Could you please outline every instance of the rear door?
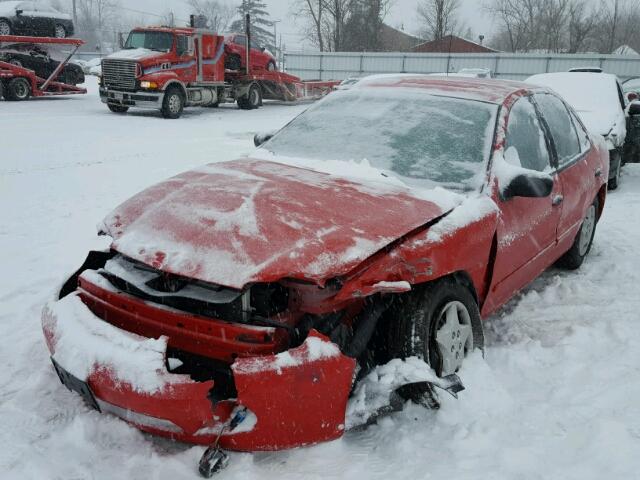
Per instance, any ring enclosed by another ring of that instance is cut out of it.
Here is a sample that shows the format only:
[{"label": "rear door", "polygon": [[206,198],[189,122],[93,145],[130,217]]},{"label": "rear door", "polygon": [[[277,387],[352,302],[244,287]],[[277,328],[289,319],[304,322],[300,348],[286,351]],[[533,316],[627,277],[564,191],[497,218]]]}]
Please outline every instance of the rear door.
[{"label": "rear door", "polygon": [[575,237],[588,207],[593,201],[597,193],[597,178],[603,174],[599,162],[599,155],[592,146],[586,131],[574,113],[570,111],[561,99],[550,93],[534,94],[534,99],[547,127],[551,137],[556,155],[558,166],[557,171],[562,183],[562,212],[558,228],[559,249],[565,251],[564,246],[570,245]]},{"label": "rear door", "polygon": [[555,164],[552,154],[550,141],[541,123],[530,97],[523,97],[512,106],[509,116],[505,145],[505,161],[518,167],[536,172],[546,172],[555,180],[552,194],[543,198],[533,198],[515,197],[507,199],[499,198],[495,199],[501,211],[497,232],[497,247],[491,291],[483,308],[483,314],[492,311],[530,282],[555,260],[553,254],[556,241],[556,233],[561,216],[562,206],[557,200],[562,197],[562,185],[555,169]]}]

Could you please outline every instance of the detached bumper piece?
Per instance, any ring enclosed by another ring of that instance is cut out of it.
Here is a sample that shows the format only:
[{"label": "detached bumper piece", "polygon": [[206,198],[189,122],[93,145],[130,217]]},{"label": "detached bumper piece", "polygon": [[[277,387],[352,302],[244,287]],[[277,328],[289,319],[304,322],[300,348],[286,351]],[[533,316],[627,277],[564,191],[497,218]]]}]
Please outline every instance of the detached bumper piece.
[{"label": "detached bumper piece", "polygon": [[[42,319],[43,328],[54,366],[63,384],[81,395],[89,404],[103,412],[114,414],[144,431],[192,443],[208,445],[218,441],[222,448],[243,451],[275,450],[295,447],[338,438],[344,431],[346,404],[352,384],[355,360],[342,354],[337,346],[314,330],[299,347],[280,353],[238,358],[230,365],[237,394],[235,398],[215,400],[213,380],[195,381],[189,375],[171,373],[167,368],[167,337],[147,338],[121,329],[97,317],[85,304],[78,293],[73,293],[58,301],[50,303],[44,308]],[[231,431],[227,427],[240,411],[244,412],[243,422]]]}]

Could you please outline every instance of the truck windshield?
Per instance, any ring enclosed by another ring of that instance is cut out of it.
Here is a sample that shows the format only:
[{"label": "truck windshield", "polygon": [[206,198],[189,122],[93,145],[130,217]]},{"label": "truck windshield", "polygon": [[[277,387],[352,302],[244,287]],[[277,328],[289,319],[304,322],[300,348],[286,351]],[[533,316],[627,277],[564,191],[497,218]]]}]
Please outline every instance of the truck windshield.
[{"label": "truck windshield", "polygon": [[351,90],[332,92],[325,100],[310,108],[275,135],[263,148],[277,156],[313,160],[319,169],[318,161],[366,162],[386,176],[393,176],[414,187],[431,187],[436,185],[460,191],[476,190],[482,184],[486,170],[486,163],[492,144],[497,106],[483,102],[426,94],[415,89],[385,88],[355,88]]},{"label": "truck windshield", "polygon": [[128,49],[144,48],[152,50],[167,52],[171,50],[173,43],[173,35],[167,32],[137,31],[131,31],[123,48]]}]

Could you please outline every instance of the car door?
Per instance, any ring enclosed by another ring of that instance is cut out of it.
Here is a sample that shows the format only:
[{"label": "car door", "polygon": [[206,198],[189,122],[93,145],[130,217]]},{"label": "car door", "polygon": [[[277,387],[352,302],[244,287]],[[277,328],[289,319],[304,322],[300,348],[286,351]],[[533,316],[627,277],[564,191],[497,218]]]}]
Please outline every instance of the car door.
[{"label": "car door", "polygon": [[[505,200],[500,193],[495,200],[499,207],[500,213],[497,229],[497,244],[490,292],[483,308],[483,315],[494,310],[530,282],[554,261],[553,252],[556,241],[556,233],[561,214],[562,206],[558,199],[562,196],[562,186],[555,169],[550,140],[540,121],[538,114],[530,97],[522,97],[513,105],[509,114],[506,133],[504,161],[517,167],[531,171],[532,174],[547,173],[553,178],[553,190],[549,196],[541,198],[513,197]],[[494,159],[494,173],[500,167]],[[499,190],[505,189],[506,185],[499,185]]]},{"label": "car door", "polygon": [[550,133],[556,155],[558,165],[557,170],[562,186],[562,211],[558,228],[558,255],[570,247],[584,218],[587,209],[594,199],[598,191],[597,180],[603,174],[599,160],[599,154],[595,151],[583,126],[578,119],[576,114],[571,111],[561,99],[550,93],[534,94],[534,100]]}]

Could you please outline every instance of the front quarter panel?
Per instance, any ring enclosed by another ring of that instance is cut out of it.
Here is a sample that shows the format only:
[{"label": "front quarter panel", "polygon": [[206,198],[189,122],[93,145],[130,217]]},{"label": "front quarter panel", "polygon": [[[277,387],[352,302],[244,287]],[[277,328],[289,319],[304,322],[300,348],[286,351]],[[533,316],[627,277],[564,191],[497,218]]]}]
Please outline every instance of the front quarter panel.
[{"label": "front quarter panel", "polygon": [[488,196],[480,195],[473,198],[469,198],[434,225],[411,235],[392,250],[380,252],[359,268],[344,285],[337,297],[339,299],[367,296],[377,292],[376,285],[382,282],[396,282],[405,281],[413,285],[424,283],[458,272],[464,272],[471,280],[480,304],[486,295],[490,272],[492,245],[498,219],[498,208]]}]

